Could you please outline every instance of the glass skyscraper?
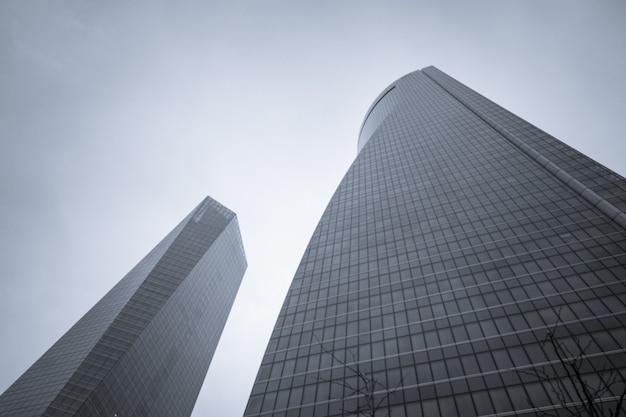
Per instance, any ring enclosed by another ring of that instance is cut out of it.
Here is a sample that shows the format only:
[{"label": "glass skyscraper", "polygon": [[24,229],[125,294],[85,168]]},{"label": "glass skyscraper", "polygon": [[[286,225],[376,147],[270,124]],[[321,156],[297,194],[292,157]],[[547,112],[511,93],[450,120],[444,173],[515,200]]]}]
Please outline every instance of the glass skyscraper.
[{"label": "glass skyscraper", "polygon": [[613,408],[625,388],[626,364],[626,180],[615,173],[502,108],[432,66],[400,78],[382,92],[367,113],[359,138],[359,153],[329,203],[302,258],[277,321],[250,396],[245,416],[305,416],[496,416],[567,415],[581,405],[579,382],[584,381],[591,389],[595,407]]},{"label": "glass skyscraper", "polygon": [[0,416],[13,417],[57,416],[112,417],[190,416],[247,265],[235,213],[208,197],[194,210],[9,388],[0,398]]}]

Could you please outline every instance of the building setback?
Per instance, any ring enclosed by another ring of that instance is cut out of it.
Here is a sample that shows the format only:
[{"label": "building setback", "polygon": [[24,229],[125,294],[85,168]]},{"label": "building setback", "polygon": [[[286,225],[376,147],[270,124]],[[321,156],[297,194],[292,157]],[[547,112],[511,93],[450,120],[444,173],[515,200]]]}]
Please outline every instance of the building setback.
[{"label": "building setback", "polygon": [[49,416],[122,417],[160,416],[169,417],[190,415],[247,265],[235,214],[208,196],[134,268],[13,384],[0,397],[0,416],[21,417]]},{"label": "building setback", "polygon": [[[625,179],[502,108],[431,66],[400,78],[381,93],[367,113],[359,139],[359,153],[329,203],[302,258],[277,321],[249,399],[245,416],[467,416],[497,416],[566,415],[581,403],[574,388],[582,379],[597,387],[592,393],[602,398],[595,406],[614,407],[624,389],[626,332],[626,183]],[[581,379],[568,378],[567,369],[581,372]],[[596,383],[616,379],[607,391]]]}]

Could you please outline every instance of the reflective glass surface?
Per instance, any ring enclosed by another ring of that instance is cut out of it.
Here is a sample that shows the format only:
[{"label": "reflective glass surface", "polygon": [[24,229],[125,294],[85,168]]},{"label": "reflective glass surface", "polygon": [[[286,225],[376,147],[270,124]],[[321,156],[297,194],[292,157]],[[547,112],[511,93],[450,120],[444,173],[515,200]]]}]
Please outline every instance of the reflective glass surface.
[{"label": "reflective glass surface", "polygon": [[[623,378],[626,365],[626,232],[611,210],[624,211],[626,183],[623,178],[476,93],[433,67],[404,76],[393,84],[394,106],[361,141],[365,144],[339,186],[324,213],[303,256],[275,326],[246,409],[245,416],[340,416],[344,415],[407,416],[455,416],[570,415],[563,405],[577,401],[555,348],[564,347],[566,360],[577,359],[583,379],[596,382],[602,377]],[[613,404],[623,385],[618,384],[600,395],[606,408]],[[566,400],[560,401],[553,387],[561,387]]]},{"label": "reflective glass surface", "polygon": [[246,263],[235,214],[208,197],[21,377],[0,398],[0,416],[189,416],[192,410],[246,267]]}]

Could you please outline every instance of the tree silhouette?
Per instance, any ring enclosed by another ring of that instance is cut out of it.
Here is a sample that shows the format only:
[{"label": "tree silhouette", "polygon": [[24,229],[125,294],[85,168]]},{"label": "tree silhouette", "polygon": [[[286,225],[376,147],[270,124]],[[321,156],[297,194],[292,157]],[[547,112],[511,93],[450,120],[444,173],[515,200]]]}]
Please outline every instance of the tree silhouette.
[{"label": "tree silhouette", "polygon": [[[356,406],[352,409],[346,409],[342,407],[340,410],[343,416],[386,417],[390,417],[388,405],[388,399],[392,395],[402,386],[403,376],[401,376],[399,383],[393,388],[389,389],[386,384],[373,377],[370,373],[364,371],[354,353],[350,351],[352,358],[351,364],[339,358],[314,336],[320,345],[323,352],[331,356],[333,361],[343,366],[348,373],[356,377],[356,384],[348,382],[347,378],[335,379],[318,378],[323,382],[327,382],[333,385],[337,385],[343,388],[344,394],[340,399],[346,399],[352,397],[356,397]],[[329,399],[338,399],[331,396]],[[386,411],[385,415],[382,411]]]},{"label": "tree silhouette", "polygon": [[[570,334],[569,338],[574,344],[570,347],[563,341],[558,340],[556,333],[559,324],[562,324],[559,310],[557,323],[549,330],[543,343],[544,349],[550,348],[556,357],[556,364],[549,367],[542,366],[524,370],[520,372],[534,377],[548,386],[550,394],[556,399],[563,410],[573,417],[618,417],[624,414],[623,406],[626,395],[626,379],[606,362],[599,372],[584,372],[584,368],[590,366],[589,360],[590,356],[587,352],[592,342],[582,343],[579,338]],[[536,405],[532,398],[528,397],[528,402],[540,415],[554,417],[559,415],[555,412],[549,412],[545,409]]]}]

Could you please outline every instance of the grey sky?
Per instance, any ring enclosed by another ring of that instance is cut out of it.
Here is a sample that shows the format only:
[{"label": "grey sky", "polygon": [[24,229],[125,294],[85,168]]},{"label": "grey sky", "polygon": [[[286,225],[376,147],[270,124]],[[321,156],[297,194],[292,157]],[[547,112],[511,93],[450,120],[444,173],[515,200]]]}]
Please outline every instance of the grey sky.
[{"label": "grey sky", "polygon": [[432,64],[498,103],[621,174],[626,175],[626,140],[623,125],[626,115],[626,1],[537,0],[517,1],[251,1],[247,2],[173,1],[98,2],[86,0],[22,1],[0,0],[0,385],[2,392],[133,266],[207,194],[237,212],[250,265],[193,416],[241,416],[270,333],[290,281],[309,238],[325,206],[356,153],[358,131],[366,110],[385,86],[409,72]]}]

